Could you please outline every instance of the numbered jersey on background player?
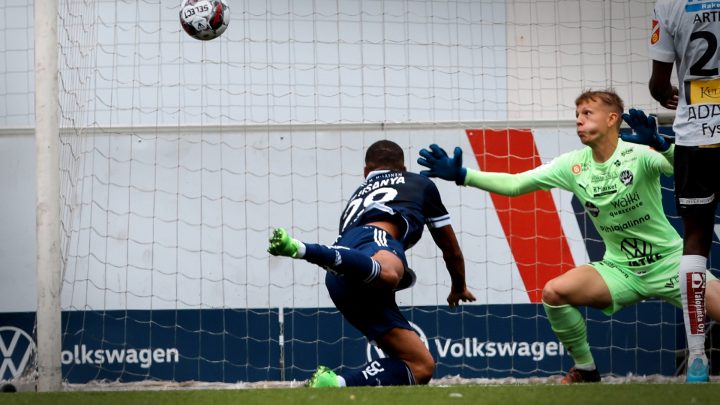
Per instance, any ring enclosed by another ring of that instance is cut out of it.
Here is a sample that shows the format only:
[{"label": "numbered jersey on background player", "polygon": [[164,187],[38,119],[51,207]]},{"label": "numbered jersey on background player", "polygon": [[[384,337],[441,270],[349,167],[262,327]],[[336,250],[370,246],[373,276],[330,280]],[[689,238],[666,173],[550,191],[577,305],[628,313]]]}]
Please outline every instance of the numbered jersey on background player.
[{"label": "numbered jersey on background player", "polygon": [[656,3],[650,41],[649,55],[653,60],[669,63],[677,62],[679,101],[673,128],[675,132],[677,145],[693,146],[720,143],[720,51],[718,47],[720,39],[720,1],[694,0],[660,0]]},{"label": "numbered jersey on background player", "polygon": [[399,238],[405,248],[410,248],[420,239],[425,225],[431,228],[439,228],[450,224],[450,217],[442,202],[439,192],[435,184],[426,177],[415,173],[383,170],[371,172],[358,189],[354,192],[341,216],[339,228],[341,234],[354,227],[377,221],[390,221],[398,225],[402,234]]}]

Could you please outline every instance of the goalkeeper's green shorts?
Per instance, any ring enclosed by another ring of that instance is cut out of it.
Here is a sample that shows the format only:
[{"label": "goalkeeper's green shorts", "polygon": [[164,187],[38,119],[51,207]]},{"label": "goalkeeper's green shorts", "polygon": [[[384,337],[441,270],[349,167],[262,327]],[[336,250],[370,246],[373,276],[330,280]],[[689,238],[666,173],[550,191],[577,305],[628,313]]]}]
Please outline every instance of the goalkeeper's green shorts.
[{"label": "goalkeeper's green shorts", "polygon": [[[682,251],[678,252],[660,260],[645,268],[647,272],[639,275],[628,267],[604,260],[588,263],[597,270],[607,284],[612,297],[612,304],[601,310],[605,315],[611,315],[623,308],[650,298],[662,299],[679,308],[682,307],[679,285],[679,268]],[[707,270],[706,275],[706,282],[718,279]]]}]

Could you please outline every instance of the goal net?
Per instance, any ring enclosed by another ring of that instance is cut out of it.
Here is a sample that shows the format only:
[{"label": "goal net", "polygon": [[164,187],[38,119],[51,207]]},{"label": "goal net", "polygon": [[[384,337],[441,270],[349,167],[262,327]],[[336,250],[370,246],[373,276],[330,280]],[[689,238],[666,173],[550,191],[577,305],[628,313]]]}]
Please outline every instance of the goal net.
[{"label": "goal net", "polygon": [[[361,1],[230,1],[230,23],[222,37],[198,42],[183,32],[178,21],[179,1],[98,1],[60,0],[58,20],[62,285],[62,379],[68,383],[159,381],[251,382],[305,380],[319,363],[347,371],[383,355],[342,319],[324,290],[324,270],[305,262],[269,256],[265,249],[271,229],[282,225],[301,241],[333,243],[341,210],[362,179],[364,151],[374,141],[388,138],[403,146],[408,170],[418,171],[417,152],[431,143],[463,148],[468,168],[519,173],[581,146],[575,134],[574,99],[582,90],[614,88],[629,106],[659,113],[647,90],[650,62],[645,51],[654,1],[544,0]],[[563,191],[540,192],[512,199],[436,181],[465,254],[468,285],[478,301],[452,310],[445,305],[450,283],[441,255],[427,234],[409,253],[409,263],[419,277],[416,286],[397,295],[398,303],[437,360],[436,377],[503,379],[554,376],[572,367],[572,361],[551,330],[539,299],[544,282],[574,266],[600,258],[604,248],[578,200]],[[584,308],[591,346],[601,372],[607,375],[674,375],[684,348],[682,317],[670,305],[651,300],[608,317]],[[665,179],[665,203],[675,225],[671,179]]]}]

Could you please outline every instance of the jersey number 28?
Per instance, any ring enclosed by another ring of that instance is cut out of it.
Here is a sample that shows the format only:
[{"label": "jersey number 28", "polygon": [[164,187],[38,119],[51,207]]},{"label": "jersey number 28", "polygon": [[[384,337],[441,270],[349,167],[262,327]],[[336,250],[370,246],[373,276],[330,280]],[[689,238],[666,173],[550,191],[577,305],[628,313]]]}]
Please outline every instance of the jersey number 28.
[{"label": "jersey number 28", "polygon": [[344,231],[345,228],[360,215],[364,212],[364,209],[373,203],[382,203],[393,200],[397,196],[398,191],[392,188],[386,187],[376,189],[366,196],[357,198],[349,202],[341,218],[343,222],[340,232]]}]

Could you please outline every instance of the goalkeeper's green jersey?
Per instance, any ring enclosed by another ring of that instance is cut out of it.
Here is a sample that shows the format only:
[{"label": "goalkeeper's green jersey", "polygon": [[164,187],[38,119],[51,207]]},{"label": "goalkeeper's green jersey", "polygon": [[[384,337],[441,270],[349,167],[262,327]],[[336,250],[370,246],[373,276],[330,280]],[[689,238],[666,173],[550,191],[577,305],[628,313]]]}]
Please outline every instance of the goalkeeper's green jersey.
[{"label": "goalkeeper's green jersey", "polygon": [[619,141],[618,146],[610,159],[603,163],[594,162],[590,146],[563,154],[550,162],[532,170],[514,175],[469,171],[465,184],[504,194],[515,195],[540,189],[560,188],[572,192],[579,199],[605,243],[606,249],[604,260],[632,269],[640,275],[647,271],[646,266],[682,249],[682,239],[667,219],[663,209],[659,176],[663,174],[669,176],[673,173],[672,163],[674,147],[661,154],[645,146]]}]

